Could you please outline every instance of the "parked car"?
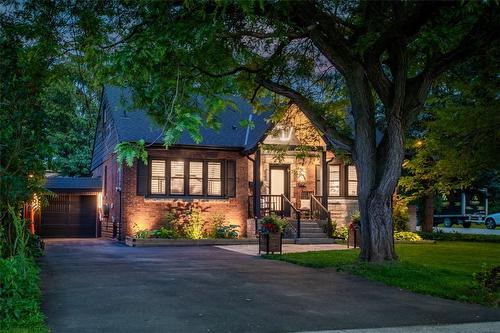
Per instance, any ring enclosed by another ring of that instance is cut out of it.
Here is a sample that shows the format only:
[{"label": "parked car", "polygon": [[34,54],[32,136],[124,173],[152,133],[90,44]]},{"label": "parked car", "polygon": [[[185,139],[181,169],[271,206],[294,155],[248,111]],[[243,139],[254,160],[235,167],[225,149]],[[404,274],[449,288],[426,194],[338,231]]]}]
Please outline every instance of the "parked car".
[{"label": "parked car", "polygon": [[494,213],[496,214],[491,214],[487,216],[486,215],[485,224],[488,229],[493,229],[497,228],[495,227],[500,225],[500,213]]}]

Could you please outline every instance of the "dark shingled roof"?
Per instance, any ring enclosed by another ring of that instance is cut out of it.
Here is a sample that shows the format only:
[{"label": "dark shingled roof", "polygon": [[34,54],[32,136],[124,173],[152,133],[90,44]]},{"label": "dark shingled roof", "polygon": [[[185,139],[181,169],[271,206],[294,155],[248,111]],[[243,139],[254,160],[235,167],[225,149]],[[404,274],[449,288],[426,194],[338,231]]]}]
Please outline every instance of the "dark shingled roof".
[{"label": "dark shingled roof", "polygon": [[66,177],[55,176],[51,177],[47,177],[46,180],[47,180],[44,186],[44,188],[51,190],[61,190],[65,191],[76,190],[80,190],[83,192],[88,192],[96,190],[100,191],[102,187],[102,183],[101,178],[95,177]]},{"label": "dark shingled roof", "polygon": [[[256,114],[253,113],[252,105],[240,97],[236,96],[229,97],[236,104],[237,108],[228,107],[219,114],[218,118],[221,124],[220,130],[216,131],[210,128],[201,127],[200,132],[202,136],[202,143],[196,144],[187,132],[183,133],[176,143],[178,145],[217,147],[239,149],[244,150],[253,148],[270,128],[271,124],[267,119],[272,113],[272,111]],[[144,110],[130,110],[132,99],[131,90],[108,86],[104,88],[104,98],[106,102],[106,107],[113,118],[119,142],[134,142],[144,138],[146,143],[150,143],[155,142],[162,143],[161,130],[157,124],[150,118]],[[251,119],[255,126],[254,128],[241,127],[240,121]]]}]

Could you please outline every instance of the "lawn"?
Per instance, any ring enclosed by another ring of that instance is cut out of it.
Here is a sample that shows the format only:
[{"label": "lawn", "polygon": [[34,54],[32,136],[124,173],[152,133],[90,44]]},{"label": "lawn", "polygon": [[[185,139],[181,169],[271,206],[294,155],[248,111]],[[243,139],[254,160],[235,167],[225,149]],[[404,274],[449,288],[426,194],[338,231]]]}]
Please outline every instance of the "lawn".
[{"label": "lawn", "polygon": [[473,274],[482,270],[486,267],[490,268],[500,264],[500,244],[490,243],[455,242],[437,242],[439,243],[415,244],[397,244],[396,249],[400,258],[399,262],[386,264],[366,264],[358,261],[359,250],[348,250],[324,251],[278,255],[268,255],[267,258],[285,261],[305,266],[317,268],[326,268],[330,267],[398,287],[412,291],[461,301],[485,304],[491,304],[492,300],[473,288]]}]

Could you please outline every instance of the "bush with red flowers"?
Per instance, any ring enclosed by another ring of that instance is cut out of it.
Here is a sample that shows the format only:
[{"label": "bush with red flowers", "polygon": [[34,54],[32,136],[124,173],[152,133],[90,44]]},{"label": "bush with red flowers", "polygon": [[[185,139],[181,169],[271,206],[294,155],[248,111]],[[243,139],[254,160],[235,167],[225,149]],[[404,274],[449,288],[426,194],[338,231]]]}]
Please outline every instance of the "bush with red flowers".
[{"label": "bush with red flowers", "polygon": [[288,222],[284,219],[279,218],[276,214],[272,213],[271,215],[266,216],[262,218],[261,222],[261,226],[259,230],[259,232],[265,234],[278,232],[281,233],[283,232]]}]

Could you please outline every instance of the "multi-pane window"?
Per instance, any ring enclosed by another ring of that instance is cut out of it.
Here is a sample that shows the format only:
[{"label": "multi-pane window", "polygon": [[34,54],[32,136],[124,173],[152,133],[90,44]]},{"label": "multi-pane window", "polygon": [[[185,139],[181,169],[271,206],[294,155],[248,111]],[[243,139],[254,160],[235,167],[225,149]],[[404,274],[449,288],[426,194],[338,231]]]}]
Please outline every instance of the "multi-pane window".
[{"label": "multi-pane window", "polygon": [[184,161],[170,161],[170,194],[177,195],[183,195],[184,193]]},{"label": "multi-pane window", "polygon": [[203,162],[197,161],[193,161],[189,162],[189,195],[203,195]]},{"label": "multi-pane window", "polygon": [[331,196],[340,196],[340,165],[329,165],[329,178],[328,195]]},{"label": "multi-pane window", "polygon": [[208,162],[207,171],[207,176],[208,180],[207,187],[207,195],[214,196],[222,196],[222,167],[221,162]]},{"label": "multi-pane window", "polygon": [[161,160],[151,160],[151,194],[165,194],[166,190],[165,181],[166,181],[165,174],[165,161]]},{"label": "multi-pane window", "polygon": [[150,185],[149,194],[154,195],[193,196],[232,197],[236,196],[236,162],[231,160],[224,161],[176,160],[165,160],[155,159],[150,161],[150,172],[148,176]]},{"label": "multi-pane window", "polygon": [[350,165],[349,167],[348,165],[347,180],[347,184],[348,196],[357,196],[357,187],[358,185],[357,174],[355,166]]}]

